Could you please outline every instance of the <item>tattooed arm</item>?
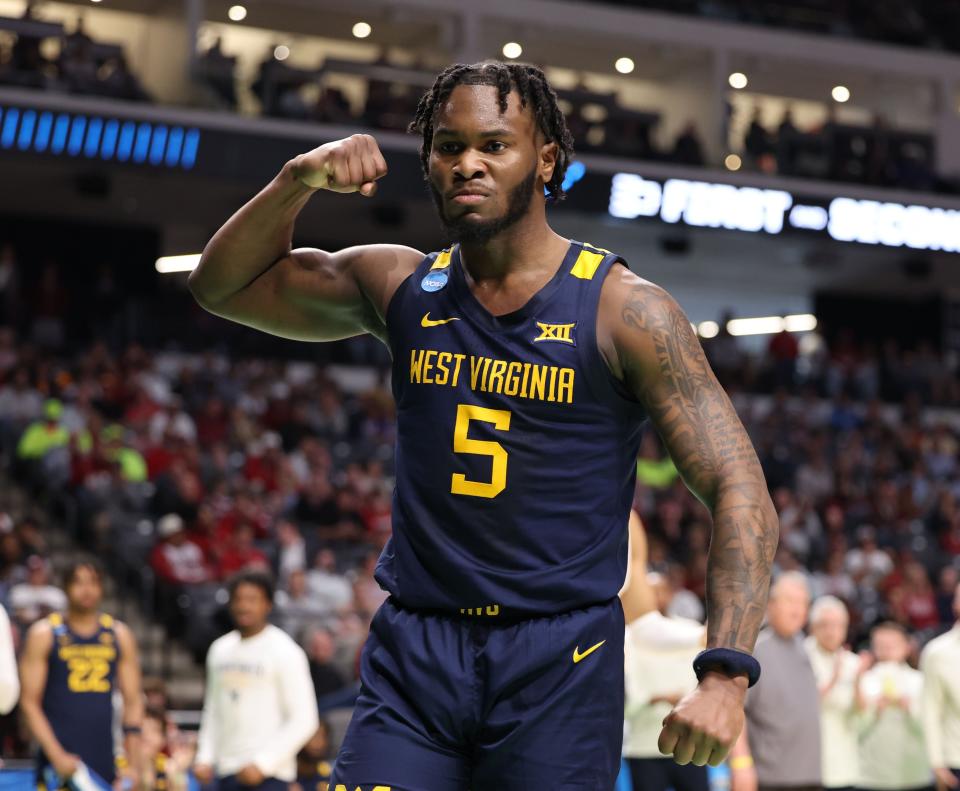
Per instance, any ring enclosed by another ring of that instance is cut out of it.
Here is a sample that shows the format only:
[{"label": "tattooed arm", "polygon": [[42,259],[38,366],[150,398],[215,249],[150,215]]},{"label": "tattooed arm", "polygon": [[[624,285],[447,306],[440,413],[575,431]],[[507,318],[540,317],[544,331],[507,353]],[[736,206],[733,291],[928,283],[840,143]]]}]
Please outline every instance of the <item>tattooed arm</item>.
[{"label": "tattooed arm", "polygon": [[[707,582],[708,645],[752,652],[765,610],[772,563],[778,539],[778,521],[756,453],[727,395],[717,381],[684,312],[664,290],[619,267],[611,272],[603,286],[598,341],[610,368],[644,406],[688,487],[712,511],[713,523]],[[687,743],[670,750],[679,763],[712,761],[732,744],[738,734],[723,732],[696,746],[697,752],[687,753]],[[740,701],[739,723],[731,723],[738,733],[742,723],[742,702],[746,678],[728,679],[708,673],[709,685],[732,692],[735,684]]]}]

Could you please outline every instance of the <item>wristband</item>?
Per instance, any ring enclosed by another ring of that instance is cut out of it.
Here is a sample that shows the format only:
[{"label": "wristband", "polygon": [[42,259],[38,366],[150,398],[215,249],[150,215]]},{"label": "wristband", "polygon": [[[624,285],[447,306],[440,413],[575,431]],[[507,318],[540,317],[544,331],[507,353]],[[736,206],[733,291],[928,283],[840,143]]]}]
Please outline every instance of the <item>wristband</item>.
[{"label": "wristband", "polygon": [[124,735],[139,735],[143,732],[141,726],[137,725],[124,725],[122,729]]},{"label": "wristband", "polygon": [[752,757],[753,756],[746,755],[742,756],[738,756],[730,759],[729,765],[731,770],[737,770],[750,768],[754,766],[754,761]]},{"label": "wristband", "polygon": [[748,679],[748,687],[754,686],[760,678],[761,670],[759,662],[751,655],[745,652],[726,648],[712,648],[700,652],[694,660],[693,667],[698,680],[702,680],[704,674],[709,671],[717,671],[729,676],[746,675]]}]

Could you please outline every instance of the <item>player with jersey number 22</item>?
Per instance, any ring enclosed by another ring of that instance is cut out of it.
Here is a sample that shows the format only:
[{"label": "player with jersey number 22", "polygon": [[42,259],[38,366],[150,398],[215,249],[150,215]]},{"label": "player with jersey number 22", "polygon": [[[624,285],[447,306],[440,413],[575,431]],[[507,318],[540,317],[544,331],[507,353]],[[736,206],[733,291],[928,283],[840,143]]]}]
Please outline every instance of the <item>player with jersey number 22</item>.
[{"label": "player with jersey number 22", "polygon": [[563,178],[574,149],[554,92],[536,66],[493,61],[447,68],[421,100],[410,130],[420,136],[423,171],[452,247],[430,254],[391,244],[360,245],[335,252],[291,247],[295,219],[317,189],[373,196],[388,167],[375,139],[361,133],[297,156],[213,236],[189,282],[197,301],[214,314],[287,338],[324,342],[371,332],[391,349],[398,430],[392,536],[378,563],[377,579],[390,596],[375,616],[362,657],[362,688],[330,785],[405,791],[612,789],[619,768],[623,712],[623,612],[617,594],[625,576],[628,520],[641,426],[649,418],[689,486],[713,513],[708,588],[708,649],[695,664],[700,683],[666,718],[659,748],[682,764],[722,761],[742,728],[744,696],[760,671],[751,653],[764,612],[778,523],[754,449],[680,308],[664,290],[634,274],[616,254],[556,234],[547,223],[547,203],[563,198]]}]

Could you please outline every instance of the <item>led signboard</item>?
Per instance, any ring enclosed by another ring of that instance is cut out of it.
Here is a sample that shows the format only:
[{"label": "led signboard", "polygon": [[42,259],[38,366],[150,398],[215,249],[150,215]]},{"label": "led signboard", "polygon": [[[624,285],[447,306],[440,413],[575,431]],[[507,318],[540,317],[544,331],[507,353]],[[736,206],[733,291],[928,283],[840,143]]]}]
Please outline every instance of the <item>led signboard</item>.
[{"label": "led signboard", "polygon": [[630,173],[619,173],[613,176],[609,195],[608,214],[621,219],[656,218],[668,223],[681,223],[694,227],[723,228],[747,232],[777,235],[788,229],[809,232],[826,233],[834,240],[924,250],[960,252],[960,211],[941,208],[838,197],[825,206],[781,190],[679,179],[654,180]]}]

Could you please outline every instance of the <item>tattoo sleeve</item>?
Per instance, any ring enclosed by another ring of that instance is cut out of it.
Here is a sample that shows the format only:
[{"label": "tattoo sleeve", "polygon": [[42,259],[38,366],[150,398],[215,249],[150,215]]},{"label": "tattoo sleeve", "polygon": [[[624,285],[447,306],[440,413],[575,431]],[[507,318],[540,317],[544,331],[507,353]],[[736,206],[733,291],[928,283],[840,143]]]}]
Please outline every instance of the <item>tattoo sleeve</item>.
[{"label": "tattoo sleeve", "polygon": [[645,407],[688,487],[712,512],[713,529],[708,562],[707,594],[708,644],[752,652],[765,611],[771,570],[779,533],[778,519],[754,448],[726,393],[717,381],[686,316],[672,298],[656,286],[642,281],[631,287],[622,303],[617,348],[627,385]]}]

